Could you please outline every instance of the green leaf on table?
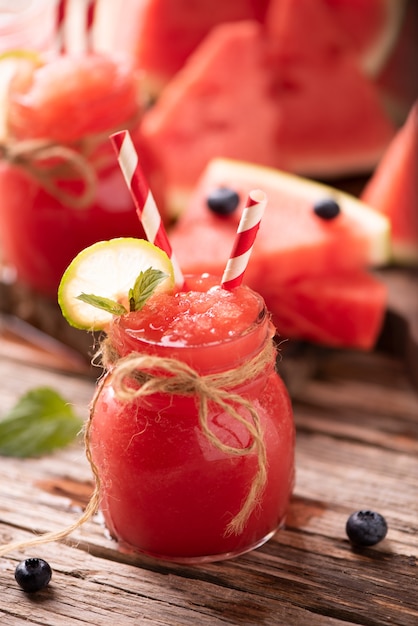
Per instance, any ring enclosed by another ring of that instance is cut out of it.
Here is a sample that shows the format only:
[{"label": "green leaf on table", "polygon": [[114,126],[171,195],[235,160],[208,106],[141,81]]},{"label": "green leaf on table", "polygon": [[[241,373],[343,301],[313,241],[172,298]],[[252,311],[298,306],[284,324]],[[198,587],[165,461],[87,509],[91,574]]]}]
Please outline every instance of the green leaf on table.
[{"label": "green leaf on table", "polygon": [[21,397],[13,408],[4,416],[0,420],[0,455],[6,456],[23,457],[39,456],[65,446],[75,439],[83,425],[83,420],[76,415],[70,404],[55,391],[48,387],[40,387],[29,391]]},{"label": "green leaf on table", "polygon": [[148,268],[147,270],[141,271],[136,280],[133,288],[129,290],[130,311],[138,311],[143,307],[146,302],[152,295],[157,287],[168,275],[158,269]]}]

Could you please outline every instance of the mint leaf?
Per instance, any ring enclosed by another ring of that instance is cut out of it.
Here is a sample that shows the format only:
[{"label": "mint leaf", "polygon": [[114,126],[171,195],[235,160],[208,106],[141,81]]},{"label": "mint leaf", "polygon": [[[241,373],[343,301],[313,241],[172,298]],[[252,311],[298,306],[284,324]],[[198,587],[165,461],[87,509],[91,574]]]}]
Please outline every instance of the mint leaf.
[{"label": "mint leaf", "polygon": [[150,298],[157,287],[168,275],[160,270],[149,268],[143,272],[141,271],[135,282],[134,287],[129,290],[130,311],[139,311],[144,305],[149,298]]},{"label": "mint leaf", "polygon": [[29,391],[23,395],[9,413],[0,420],[0,455],[6,456],[23,457],[39,456],[58,448],[66,446],[75,438],[82,428],[83,420],[76,416],[72,408],[65,399],[52,389],[48,387],[41,387]]},{"label": "mint leaf", "polygon": [[108,312],[114,315],[123,315],[128,312],[124,306],[116,301],[111,299],[91,294],[82,293],[76,298],[97,308],[103,309]]},{"label": "mint leaf", "polygon": [[[151,268],[141,271],[135,282],[134,287],[128,290],[129,311],[139,311],[151,296],[157,287],[167,276],[163,271]],[[127,310],[123,305],[116,301],[108,298],[91,294],[80,293],[76,298],[97,308],[102,309],[115,316],[127,314]]]}]

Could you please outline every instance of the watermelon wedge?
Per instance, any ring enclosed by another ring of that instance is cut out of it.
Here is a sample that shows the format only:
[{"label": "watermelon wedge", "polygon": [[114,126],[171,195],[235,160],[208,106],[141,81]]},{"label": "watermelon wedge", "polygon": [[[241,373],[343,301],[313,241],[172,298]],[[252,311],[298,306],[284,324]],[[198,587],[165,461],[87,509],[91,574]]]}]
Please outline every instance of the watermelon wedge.
[{"label": "watermelon wedge", "polygon": [[[319,43],[321,47],[327,46],[335,52],[343,48],[356,56],[363,72],[368,76],[373,77],[377,76],[393,51],[399,39],[405,18],[407,4],[406,0],[297,0],[270,0],[265,22],[268,30],[281,44],[284,49],[293,48],[299,54],[308,55],[310,50],[316,51]],[[297,40],[305,42],[301,47]]]},{"label": "watermelon wedge", "polygon": [[387,302],[387,290],[384,284],[365,271],[358,270],[333,276],[310,277],[284,285],[267,283],[259,278],[257,282],[258,289],[262,291],[267,307],[273,312],[273,321],[281,337],[286,338],[302,339],[331,347],[348,347],[366,350],[373,349],[382,324]]},{"label": "watermelon wedge", "polygon": [[[208,0],[142,0],[135,8],[136,31],[134,53],[135,62],[144,74],[147,91],[155,96],[159,94],[164,86],[184,65],[189,57],[214,27],[221,23],[250,19],[254,19],[262,23],[274,21],[276,15],[280,13],[287,0],[229,0],[225,2],[215,2]],[[392,51],[397,40],[404,16],[405,0],[314,0],[312,4],[312,15],[308,16],[309,9],[300,2],[296,3],[302,40],[314,32],[323,38],[328,34],[330,21],[339,29],[339,41],[344,40],[359,59],[361,67],[368,75],[375,76],[382,67]]]},{"label": "watermelon wedge", "polygon": [[144,85],[149,94],[157,95],[163,87],[183,66],[188,58],[214,26],[220,23],[250,19],[263,20],[269,0],[227,0],[227,2],[214,2],[212,0],[147,0],[142,3],[142,8],[138,21],[137,43],[134,52],[135,62],[144,74]]},{"label": "watermelon wedge", "polygon": [[364,190],[362,196],[362,200],[388,217],[391,223],[392,241],[392,255],[395,262],[406,264],[418,264],[418,100],[411,111],[405,124],[398,132],[382,158],[374,174]]},{"label": "watermelon wedge", "polygon": [[[366,271],[368,267],[386,264],[389,252],[389,226],[386,218],[349,195],[327,186],[273,169],[227,159],[215,159],[209,164],[199,182],[185,212],[172,230],[170,239],[184,273],[209,273],[221,276],[232,247],[238,223],[249,191],[255,188],[263,189],[268,197],[268,205],[256,240],[245,276],[245,282],[262,294],[273,316],[279,332],[282,336],[306,339],[327,345],[367,349],[373,346],[379,332],[385,310],[385,287]],[[236,210],[227,216],[209,210],[207,201],[213,191],[220,188],[233,189],[241,199]],[[332,198],[340,208],[340,214],[330,220],[321,219],[313,210],[315,203]]]},{"label": "watermelon wedge", "polygon": [[[155,106],[144,115],[141,130],[144,140],[163,174],[167,188],[167,202],[174,214],[181,212],[185,199],[210,159],[220,156],[249,161],[315,177],[322,177],[371,171],[396,131],[382,107],[376,89],[360,70],[355,56],[342,48],[335,54],[329,54],[329,36],[307,55],[290,58],[278,41],[270,39],[261,25],[254,20],[220,25],[213,30],[164,90]],[[294,40],[297,48],[304,47],[297,30]]]},{"label": "watermelon wedge", "polygon": [[[363,70],[368,76],[376,76],[382,68],[393,50],[398,39],[404,20],[407,1],[403,0],[324,0],[325,4],[343,33],[352,49],[356,52]],[[284,0],[275,0],[280,3]]]}]

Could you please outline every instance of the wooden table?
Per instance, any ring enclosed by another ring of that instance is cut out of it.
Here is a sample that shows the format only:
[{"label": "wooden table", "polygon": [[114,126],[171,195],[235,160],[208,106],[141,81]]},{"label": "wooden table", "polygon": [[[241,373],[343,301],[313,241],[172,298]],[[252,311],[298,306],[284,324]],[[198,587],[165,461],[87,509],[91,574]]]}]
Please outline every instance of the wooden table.
[{"label": "wooden table", "polygon": [[[312,626],[320,625],[415,626],[418,622],[418,392],[403,359],[382,350],[370,354],[316,349],[303,345],[299,352],[285,357],[282,367],[292,393],[297,431],[297,482],[286,526],[260,549],[231,561],[193,567],[162,563],[123,554],[106,535],[99,516],[81,528],[64,543],[52,543],[0,558],[0,622],[6,626],[33,624],[45,626],[122,625],[183,626],[259,625]],[[91,491],[91,472],[84,455],[81,441],[47,457],[23,460],[0,457],[0,543],[27,538],[33,533],[61,529],[76,520]],[[85,417],[95,384],[90,372],[83,374],[51,346],[51,352],[4,335],[1,341],[9,341],[7,350],[0,351],[0,415],[10,408],[26,389],[48,384],[60,391]],[[385,515],[390,529],[386,539],[373,548],[353,549],[344,534],[347,515],[362,508],[375,510]],[[25,595],[14,581],[14,570],[18,560],[35,555],[47,559],[54,571],[50,586],[38,594]]]}]

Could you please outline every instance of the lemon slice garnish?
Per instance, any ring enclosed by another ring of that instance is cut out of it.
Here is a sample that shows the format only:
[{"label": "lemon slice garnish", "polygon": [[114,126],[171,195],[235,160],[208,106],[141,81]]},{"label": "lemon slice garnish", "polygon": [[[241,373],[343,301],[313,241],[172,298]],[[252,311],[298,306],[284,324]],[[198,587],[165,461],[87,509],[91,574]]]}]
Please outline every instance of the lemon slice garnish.
[{"label": "lemon slice garnish", "polygon": [[174,291],[174,276],[173,265],[166,253],[146,240],[133,238],[117,238],[112,240],[98,242],[81,251],[73,260],[63,274],[58,290],[58,302],[64,317],[74,327],[89,330],[103,330],[110,324],[114,316],[111,312],[92,305],[78,298],[83,294],[90,294],[119,303],[128,311],[130,310],[129,293],[140,273],[153,268],[162,272],[166,275],[156,288],[154,293]]}]

